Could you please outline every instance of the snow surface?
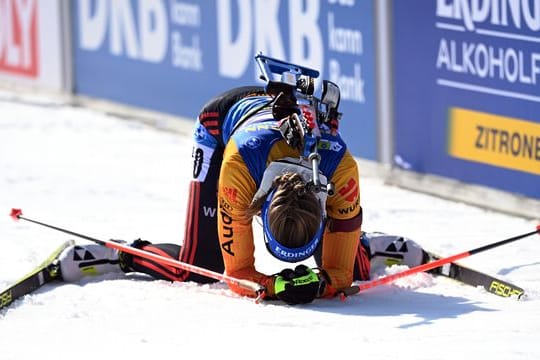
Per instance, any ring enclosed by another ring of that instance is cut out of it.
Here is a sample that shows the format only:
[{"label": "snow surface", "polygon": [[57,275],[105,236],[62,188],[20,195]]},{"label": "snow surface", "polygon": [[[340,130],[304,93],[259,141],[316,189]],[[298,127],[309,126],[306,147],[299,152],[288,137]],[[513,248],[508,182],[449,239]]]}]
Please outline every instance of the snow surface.
[{"label": "snow surface", "polygon": [[[301,356],[306,359],[338,358],[379,359],[540,359],[540,259],[538,251],[539,237],[535,236],[464,259],[463,263],[501,277],[526,289],[528,297],[522,301],[497,297],[482,290],[425,274],[414,275],[390,285],[376,287],[343,302],[338,299],[322,300],[303,306],[289,306],[279,303],[254,303],[251,299],[235,297],[224,284],[204,285],[156,281],[141,275],[106,275],[71,284],[48,285],[0,311],[0,359],[185,359],[219,357],[227,358],[290,359]],[[156,242],[182,242],[187,191],[191,170],[191,140],[189,136],[158,130],[147,125],[41,97],[15,96],[7,91],[0,94],[0,212],[6,216],[0,216],[0,289],[28,272],[69,236],[25,221],[13,222],[9,216],[11,208],[22,208],[25,216],[101,239],[147,239]],[[443,255],[450,255],[533,230],[538,222],[492,212],[385,185],[382,180],[365,175],[361,185],[365,229],[404,235]],[[257,267],[266,272],[278,271],[286,265],[270,259],[257,238]]]}]

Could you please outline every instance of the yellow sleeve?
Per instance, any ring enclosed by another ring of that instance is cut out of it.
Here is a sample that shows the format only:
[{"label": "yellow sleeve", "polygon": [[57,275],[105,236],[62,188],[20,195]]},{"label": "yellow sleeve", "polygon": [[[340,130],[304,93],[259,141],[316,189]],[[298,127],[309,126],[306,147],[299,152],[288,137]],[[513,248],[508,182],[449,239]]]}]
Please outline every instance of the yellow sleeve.
[{"label": "yellow sleeve", "polygon": [[[350,286],[353,280],[354,265],[355,257],[360,237],[361,227],[359,226],[346,232],[342,231],[338,231],[330,232],[327,226],[324,235],[322,254],[322,268],[326,271],[329,276],[330,284],[327,288],[324,295],[329,296],[334,295],[337,290]],[[360,202],[359,174],[356,161],[348,151],[338,166],[331,180],[335,186],[335,195],[327,198],[327,215],[330,221],[335,220],[349,220],[359,216],[361,211]]]},{"label": "yellow sleeve", "polygon": [[[233,277],[257,282],[272,291],[273,287],[271,283],[272,278],[256,271],[254,253],[255,249],[252,225],[252,217],[247,215],[246,211],[256,191],[256,185],[247,168],[244,161],[239,153],[235,143],[232,141],[226,146],[219,180],[218,191],[219,215],[218,220],[218,232],[221,250],[224,262],[226,274]],[[233,284],[229,283],[231,290],[243,296],[254,296],[250,292]]]}]

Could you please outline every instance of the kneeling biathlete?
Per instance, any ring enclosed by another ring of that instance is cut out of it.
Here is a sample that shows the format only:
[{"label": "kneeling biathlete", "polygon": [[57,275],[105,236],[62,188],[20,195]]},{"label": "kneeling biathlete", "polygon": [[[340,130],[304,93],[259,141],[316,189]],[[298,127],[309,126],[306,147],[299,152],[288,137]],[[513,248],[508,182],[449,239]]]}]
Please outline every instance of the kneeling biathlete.
[{"label": "kneeling biathlete", "polygon": [[[205,105],[199,115],[194,133],[193,166],[193,179],[190,185],[185,237],[182,246],[171,244],[155,244],[138,239],[131,246],[237,278],[256,282],[267,288],[267,299],[279,299],[291,304],[308,303],[317,298],[332,297],[356,280],[368,280],[372,263],[394,259],[412,267],[425,260],[421,249],[409,240],[361,232],[362,212],[357,164],[337,130],[341,115],[339,111],[339,87],[324,80],[321,100],[313,95],[313,83],[319,72],[314,70],[259,55],[256,59],[267,82],[266,87],[243,87],[230,90],[218,96]],[[64,281],[75,281],[85,274],[111,271],[142,272],[159,279],[205,283],[217,281],[187,271],[169,267],[144,259],[94,245],[69,247],[60,257],[60,267]],[[255,216],[261,216],[265,244],[270,254],[286,263],[297,263],[314,256],[317,267],[312,269],[302,265],[286,269],[276,274],[264,274],[255,269],[254,240],[252,222]],[[241,295],[253,296],[244,289],[229,283],[231,290]],[[282,82],[270,80],[275,73],[281,76]]]}]

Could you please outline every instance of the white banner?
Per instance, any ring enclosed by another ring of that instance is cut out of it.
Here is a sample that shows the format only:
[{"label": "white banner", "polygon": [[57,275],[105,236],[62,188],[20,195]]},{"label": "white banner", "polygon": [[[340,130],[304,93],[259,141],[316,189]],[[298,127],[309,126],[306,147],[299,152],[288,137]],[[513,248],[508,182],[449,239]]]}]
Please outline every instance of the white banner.
[{"label": "white banner", "polygon": [[68,53],[67,49],[70,45],[67,40],[63,41],[63,35],[68,34],[69,29],[63,30],[65,23],[62,13],[62,7],[68,3],[60,0],[0,0],[0,83],[8,84],[10,83],[59,91],[66,90],[68,86],[67,76],[70,72],[66,68],[68,62],[63,55]]}]

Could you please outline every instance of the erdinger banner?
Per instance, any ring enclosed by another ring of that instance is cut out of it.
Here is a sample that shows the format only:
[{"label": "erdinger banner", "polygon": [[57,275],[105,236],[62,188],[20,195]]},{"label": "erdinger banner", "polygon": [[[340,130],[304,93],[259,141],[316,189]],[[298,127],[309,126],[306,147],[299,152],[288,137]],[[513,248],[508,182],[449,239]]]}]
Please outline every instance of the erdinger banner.
[{"label": "erdinger banner", "polygon": [[44,87],[56,90],[64,90],[64,74],[63,63],[61,37],[60,4],[55,0],[0,0],[0,82],[5,82]]},{"label": "erdinger banner", "polygon": [[540,198],[540,0],[513,1],[509,0],[431,0],[394,1],[393,12],[394,24],[395,130],[396,152],[401,163],[415,171],[440,175],[533,197]]},{"label": "erdinger banner", "polygon": [[200,108],[212,97],[232,87],[261,84],[254,56],[259,52],[272,57],[321,70],[320,80],[327,79],[337,83],[341,89],[342,133],[355,155],[376,159],[376,148],[374,62],[373,1],[338,0],[282,1],[234,0],[205,1],[153,0],[74,0],[73,12],[76,91],[81,94],[193,118],[197,116]]}]

